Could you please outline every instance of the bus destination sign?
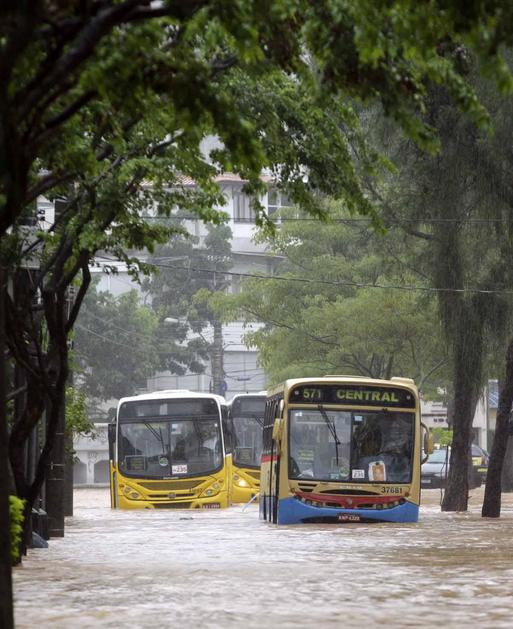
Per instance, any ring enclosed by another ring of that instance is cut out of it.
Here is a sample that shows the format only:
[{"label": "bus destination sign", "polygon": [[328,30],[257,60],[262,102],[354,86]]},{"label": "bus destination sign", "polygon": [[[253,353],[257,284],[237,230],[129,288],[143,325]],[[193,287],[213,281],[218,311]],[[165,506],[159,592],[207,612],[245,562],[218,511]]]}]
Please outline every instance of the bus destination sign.
[{"label": "bus destination sign", "polygon": [[358,406],[381,407],[415,408],[415,396],[408,390],[396,387],[387,387],[368,385],[353,385],[319,384],[314,383],[295,387],[290,393],[289,402],[303,404],[337,404],[354,407]]}]

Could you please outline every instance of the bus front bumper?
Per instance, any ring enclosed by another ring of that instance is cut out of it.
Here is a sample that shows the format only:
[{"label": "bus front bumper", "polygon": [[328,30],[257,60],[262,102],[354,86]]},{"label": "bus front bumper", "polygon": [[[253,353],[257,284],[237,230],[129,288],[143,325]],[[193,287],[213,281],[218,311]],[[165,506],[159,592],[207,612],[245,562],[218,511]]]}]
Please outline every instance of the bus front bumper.
[{"label": "bus front bumper", "polygon": [[321,507],[309,505],[291,496],[278,502],[278,524],[317,523],[339,523],[362,522],[418,522],[419,506],[406,500],[400,505],[379,509],[350,509],[331,507]]},{"label": "bus front bumper", "polygon": [[162,500],[144,500],[146,499],[132,500],[127,498],[123,495],[118,495],[118,508],[127,510],[140,509],[197,509],[216,509],[228,507],[228,500],[226,491],[221,493],[213,497],[205,498]]}]

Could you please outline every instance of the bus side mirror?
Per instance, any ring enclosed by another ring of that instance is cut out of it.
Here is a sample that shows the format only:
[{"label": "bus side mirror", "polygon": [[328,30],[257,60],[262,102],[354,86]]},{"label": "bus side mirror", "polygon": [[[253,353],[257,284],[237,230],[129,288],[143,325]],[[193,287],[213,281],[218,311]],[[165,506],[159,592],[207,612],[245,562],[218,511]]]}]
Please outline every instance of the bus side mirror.
[{"label": "bus side mirror", "polygon": [[116,438],[116,424],[117,423],[113,422],[108,424],[108,434],[109,454],[109,458],[112,462],[114,459],[115,446]]},{"label": "bus side mirror", "polygon": [[272,436],[273,440],[278,441],[280,441],[282,436],[282,432],[283,428],[282,419],[281,417],[276,417],[273,426]]},{"label": "bus side mirror", "polygon": [[425,455],[423,462],[427,461],[428,456],[432,454],[434,450],[433,436],[429,430],[425,425],[421,423],[421,425],[424,431],[423,442],[423,448]]}]

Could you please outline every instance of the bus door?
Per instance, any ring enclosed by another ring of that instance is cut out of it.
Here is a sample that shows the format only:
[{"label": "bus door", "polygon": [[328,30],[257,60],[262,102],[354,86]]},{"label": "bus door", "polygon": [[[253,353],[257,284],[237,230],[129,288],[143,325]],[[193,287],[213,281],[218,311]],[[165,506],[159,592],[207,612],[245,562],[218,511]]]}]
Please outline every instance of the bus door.
[{"label": "bus door", "polygon": [[280,492],[280,473],[282,449],[282,440],[284,433],[284,425],[285,421],[282,416],[283,408],[283,400],[277,400],[273,406],[274,421],[272,429],[271,452],[271,458],[269,476],[269,489],[270,507],[269,520],[276,524],[278,520],[278,507]]},{"label": "bus door", "polygon": [[281,417],[276,417],[273,427],[271,457],[270,474],[270,488],[271,506],[270,521],[277,524],[278,514],[279,486],[280,466],[280,457],[282,421]]},{"label": "bus door", "polygon": [[224,465],[226,477],[228,497],[228,505],[232,504],[232,497],[233,489],[232,485],[233,481],[233,451],[234,433],[231,418],[227,406],[221,404],[221,421],[224,445]]}]

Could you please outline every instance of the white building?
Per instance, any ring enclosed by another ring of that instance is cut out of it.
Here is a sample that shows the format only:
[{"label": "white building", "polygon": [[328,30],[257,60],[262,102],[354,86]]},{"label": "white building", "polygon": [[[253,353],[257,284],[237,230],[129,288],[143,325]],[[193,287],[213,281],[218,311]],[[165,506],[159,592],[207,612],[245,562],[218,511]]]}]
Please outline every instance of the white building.
[{"label": "white building", "polygon": [[74,465],[74,485],[82,485],[109,484],[109,457],[108,448],[107,423],[97,423],[95,426],[95,438],[80,436],[74,439],[74,446],[76,461]]}]

